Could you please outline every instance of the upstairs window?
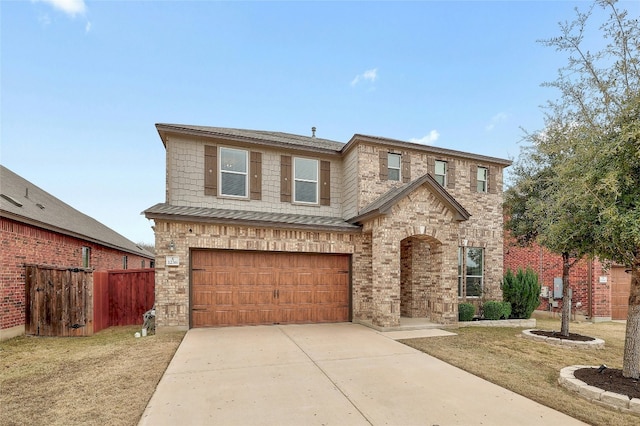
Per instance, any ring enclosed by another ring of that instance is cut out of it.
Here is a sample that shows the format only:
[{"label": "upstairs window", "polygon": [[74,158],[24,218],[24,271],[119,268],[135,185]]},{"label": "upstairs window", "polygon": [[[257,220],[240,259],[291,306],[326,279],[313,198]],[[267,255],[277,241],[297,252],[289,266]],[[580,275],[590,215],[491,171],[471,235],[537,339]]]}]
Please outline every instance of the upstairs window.
[{"label": "upstairs window", "polygon": [[299,203],[318,204],[318,161],[313,159],[298,158],[294,158],[294,201]]},{"label": "upstairs window", "polygon": [[388,170],[388,174],[387,179],[393,181],[400,181],[401,177],[401,155],[397,154],[389,153],[387,162]]},{"label": "upstairs window", "polygon": [[476,182],[477,188],[477,192],[484,193],[488,192],[487,191],[488,169],[484,167],[478,167],[477,170],[477,177]]},{"label": "upstairs window", "polygon": [[220,148],[220,195],[236,197],[247,197],[248,175],[247,171],[248,155],[247,151],[229,148]]},{"label": "upstairs window", "polygon": [[447,183],[447,162],[445,161],[436,160],[435,163],[434,179],[442,186],[445,187]]},{"label": "upstairs window", "polygon": [[128,256],[124,255],[122,259],[122,269],[128,269]]}]

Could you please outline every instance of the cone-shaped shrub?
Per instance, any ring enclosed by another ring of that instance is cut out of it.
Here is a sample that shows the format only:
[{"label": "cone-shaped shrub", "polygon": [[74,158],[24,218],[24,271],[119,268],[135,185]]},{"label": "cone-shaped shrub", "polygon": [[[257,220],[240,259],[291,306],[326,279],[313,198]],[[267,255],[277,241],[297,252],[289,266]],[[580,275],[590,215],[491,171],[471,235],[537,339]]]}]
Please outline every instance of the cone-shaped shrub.
[{"label": "cone-shaped shrub", "polygon": [[528,268],[524,271],[520,268],[514,276],[512,271],[508,269],[501,284],[503,295],[503,301],[511,303],[511,318],[524,319],[530,318],[532,313],[540,304],[539,296],[541,287],[538,281],[538,276],[532,269]]}]

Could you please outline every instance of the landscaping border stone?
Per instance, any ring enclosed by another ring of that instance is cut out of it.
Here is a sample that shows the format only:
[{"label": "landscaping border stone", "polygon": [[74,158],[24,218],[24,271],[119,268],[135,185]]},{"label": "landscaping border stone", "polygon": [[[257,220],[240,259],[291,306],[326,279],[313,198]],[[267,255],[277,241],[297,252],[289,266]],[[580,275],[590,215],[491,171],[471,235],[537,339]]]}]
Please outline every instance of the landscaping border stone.
[{"label": "landscaping border stone", "polygon": [[496,320],[465,321],[459,321],[458,324],[459,327],[511,327],[515,328],[530,327],[536,327],[536,319],[531,318],[529,319],[518,319]]},{"label": "landscaping border stone", "polygon": [[580,349],[603,349],[605,345],[605,341],[598,338],[594,338],[594,340],[588,341],[575,341],[571,340],[552,337],[543,336],[532,333],[532,329],[522,330],[523,337],[532,340],[541,341],[550,344],[560,346],[570,347]]},{"label": "landscaping border stone", "polygon": [[592,402],[606,406],[624,412],[640,416],[640,399],[636,398],[629,399],[626,395],[622,395],[617,393],[606,391],[597,387],[591,386],[575,377],[574,371],[585,368],[598,368],[598,366],[574,365],[561,369],[558,381],[560,385],[571,391],[575,392],[584,398]]}]

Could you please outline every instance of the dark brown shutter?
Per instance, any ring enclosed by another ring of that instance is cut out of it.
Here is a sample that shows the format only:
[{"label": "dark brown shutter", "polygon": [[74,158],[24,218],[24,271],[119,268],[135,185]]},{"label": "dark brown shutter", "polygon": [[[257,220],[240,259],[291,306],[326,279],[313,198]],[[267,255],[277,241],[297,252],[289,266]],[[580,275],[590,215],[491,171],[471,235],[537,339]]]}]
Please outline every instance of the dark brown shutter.
[{"label": "dark brown shutter", "polygon": [[250,200],[261,200],[262,184],[262,153],[258,152],[251,152],[250,155],[251,159],[250,166]]},{"label": "dark brown shutter", "polygon": [[217,196],[217,147],[215,146],[205,145],[204,183],[204,191],[205,195]]},{"label": "dark brown shutter", "polygon": [[379,167],[380,173],[379,171],[380,179],[381,181],[385,181],[388,180],[388,152],[384,150],[380,150],[382,151],[379,151]]},{"label": "dark brown shutter", "polygon": [[331,165],[330,161],[321,161],[320,164],[320,204],[324,206],[329,206],[330,202],[331,194],[330,196],[331,176],[330,171]]},{"label": "dark brown shutter", "polygon": [[411,161],[410,154],[406,152],[404,152],[401,157],[402,165],[402,180],[405,184],[411,180]]},{"label": "dark brown shutter", "polygon": [[487,183],[488,187],[488,192],[492,194],[496,194],[497,192],[497,167],[491,165],[488,169],[488,173],[489,175],[487,180],[489,181]]},{"label": "dark brown shutter", "polygon": [[478,166],[473,164],[470,168],[470,188],[471,192],[477,192],[477,172]]},{"label": "dark brown shutter", "polygon": [[281,202],[291,202],[291,191],[292,187],[291,178],[291,156],[281,155],[281,180],[280,184],[281,188]]},{"label": "dark brown shutter", "polygon": [[455,169],[455,160],[451,160],[447,162],[447,188],[451,189],[455,188],[455,182],[456,178]]},{"label": "dark brown shutter", "polygon": [[435,158],[430,156],[428,156],[427,159],[427,172],[433,177],[435,177]]}]

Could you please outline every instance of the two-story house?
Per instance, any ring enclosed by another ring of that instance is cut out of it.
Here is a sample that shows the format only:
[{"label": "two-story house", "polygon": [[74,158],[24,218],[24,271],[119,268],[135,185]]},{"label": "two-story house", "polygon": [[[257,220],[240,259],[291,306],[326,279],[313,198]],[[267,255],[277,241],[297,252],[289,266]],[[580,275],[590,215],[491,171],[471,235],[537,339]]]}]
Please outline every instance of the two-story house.
[{"label": "two-story house", "polygon": [[367,323],[382,329],[397,326],[401,317],[421,317],[440,324],[456,324],[458,302],[478,300],[480,296],[499,299],[503,265],[502,176],[508,160],[377,137],[356,134],[345,144],[312,136],[302,136],[276,132],[166,124],[155,125],[166,150],[166,201],[147,209],[144,214],[155,222],[156,248],[156,322],[158,329],[215,326],[353,321]]}]

